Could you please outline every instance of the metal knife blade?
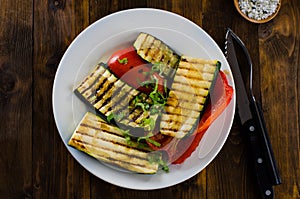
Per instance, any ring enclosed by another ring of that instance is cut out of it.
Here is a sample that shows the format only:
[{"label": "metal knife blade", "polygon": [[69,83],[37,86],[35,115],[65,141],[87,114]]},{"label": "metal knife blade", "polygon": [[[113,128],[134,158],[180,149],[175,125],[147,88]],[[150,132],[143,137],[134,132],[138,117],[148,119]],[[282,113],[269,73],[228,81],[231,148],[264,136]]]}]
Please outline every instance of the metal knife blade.
[{"label": "metal knife blade", "polygon": [[237,102],[238,114],[240,118],[242,124],[246,123],[249,120],[253,118],[251,111],[249,108],[250,103],[244,83],[244,81],[241,73],[239,69],[239,66],[232,38],[230,30],[229,32],[228,30],[226,34],[225,49],[225,54],[230,66],[233,73],[235,84],[236,89],[238,94],[237,98]]},{"label": "metal knife blade", "polygon": [[[234,40],[245,49],[245,53],[250,62],[252,68],[252,63],[250,57],[247,50],[242,42],[234,32],[229,28],[226,34],[225,53],[233,74],[234,79],[236,87],[237,95],[237,106],[238,112],[243,129],[247,135],[248,145],[251,151],[252,163],[255,169],[257,179],[257,183],[262,197],[267,199],[274,198],[274,191],[272,185],[276,185],[281,183],[281,182],[271,146],[267,133],[263,116],[262,111],[259,104],[255,99],[250,88],[251,95],[249,98],[243,79],[239,66],[236,54],[233,40]],[[252,80],[252,70],[250,79]],[[252,88],[252,81],[251,86]]]}]

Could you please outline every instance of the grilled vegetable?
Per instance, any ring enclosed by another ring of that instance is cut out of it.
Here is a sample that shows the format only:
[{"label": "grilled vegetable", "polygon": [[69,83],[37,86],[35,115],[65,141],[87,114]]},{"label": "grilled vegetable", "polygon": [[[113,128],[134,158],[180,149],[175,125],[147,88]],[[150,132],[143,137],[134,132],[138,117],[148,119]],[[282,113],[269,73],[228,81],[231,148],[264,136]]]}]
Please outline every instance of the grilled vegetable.
[{"label": "grilled vegetable", "polygon": [[[229,85],[224,72],[220,71],[215,80],[214,88],[210,93],[210,98],[214,98],[214,103],[208,102],[207,106],[204,113],[202,115],[199,123],[197,127],[191,135],[187,139],[183,139],[177,144],[183,148],[187,150],[176,160],[171,164],[181,164],[195,151],[199,144],[202,137],[206,131],[209,127],[225,109],[230,102],[232,98],[233,92],[233,88]],[[176,151],[168,151],[169,157],[174,157],[171,152],[176,153]],[[187,141],[185,140],[192,139],[192,142]]]},{"label": "grilled vegetable", "polygon": [[160,153],[151,152],[147,145],[142,145],[139,143],[132,141],[128,142],[128,141],[124,136],[125,132],[117,127],[111,125],[107,123],[99,117],[93,113],[87,112],[75,130],[73,134],[68,143],[71,146],[90,155],[99,160],[108,163],[127,169],[134,172],[146,174],[152,174],[157,172],[161,161],[162,161]]},{"label": "grilled vegetable", "polygon": [[137,90],[127,84],[120,79],[116,78],[115,75],[110,72],[103,63],[99,63],[96,67],[88,77],[76,88],[74,92],[82,99],[95,109],[98,113],[102,114],[106,118],[112,119],[116,122],[122,126],[125,125],[124,127],[142,128],[149,131],[150,124],[145,124],[144,121],[150,118],[155,119],[157,118],[156,113],[152,114],[150,106],[146,108],[138,105],[135,99],[138,99],[143,102],[149,102],[150,105],[151,100],[148,95]]},{"label": "grilled vegetable", "polygon": [[165,113],[162,114],[161,123],[160,122],[161,133],[167,135],[172,136],[178,138],[182,138],[190,132],[193,128],[200,117],[201,112],[203,111],[206,103],[209,96],[209,93],[212,88],[213,84],[216,74],[219,70],[220,66],[220,62],[213,60],[206,60],[184,56],[182,56],[173,82],[165,108]]},{"label": "grilled vegetable", "polygon": [[135,42],[134,41],[134,46],[137,51],[138,56],[139,55],[145,60],[153,64],[155,64],[159,63],[159,66],[163,68],[161,70],[163,76],[172,78],[174,75],[180,59],[180,56],[176,54],[173,50],[160,40],[146,33],[140,33]]}]

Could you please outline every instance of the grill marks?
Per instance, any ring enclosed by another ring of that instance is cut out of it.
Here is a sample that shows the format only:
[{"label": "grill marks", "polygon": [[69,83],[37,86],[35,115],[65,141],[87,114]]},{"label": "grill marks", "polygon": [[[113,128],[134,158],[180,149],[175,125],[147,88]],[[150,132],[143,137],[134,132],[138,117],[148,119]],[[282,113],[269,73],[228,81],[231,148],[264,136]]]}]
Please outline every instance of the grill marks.
[{"label": "grill marks", "polygon": [[153,64],[158,63],[162,63],[164,66],[162,73],[163,74],[168,77],[169,77],[173,76],[177,67],[180,56],[176,54],[173,50],[164,43],[158,39],[157,39],[151,35],[144,33],[140,33],[136,40],[134,44],[134,46],[140,56],[147,61]]},{"label": "grill marks", "polygon": [[133,102],[136,97],[147,99],[149,98],[147,95],[133,88],[114,76],[106,67],[104,63],[99,63],[96,67],[92,72],[76,89],[79,94],[91,105],[97,110],[101,113],[105,115],[106,117],[113,113],[116,114],[122,114],[123,118],[118,122],[125,125],[133,127],[139,127],[143,120],[144,119],[149,118],[150,114],[149,111],[144,112],[141,107],[135,106]]},{"label": "grill marks", "polygon": [[83,118],[79,125],[78,125],[69,142],[69,145],[74,147],[89,154],[99,160],[119,166],[127,169],[131,171],[142,173],[155,173],[158,168],[158,163],[152,163],[148,160],[149,158],[149,153],[150,149],[146,148],[140,149],[138,143],[132,141],[130,146],[124,137],[122,131],[117,127],[111,125],[102,120],[101,118],[93,114],[88,112]]},{"label": "grill marks", "polygon": [[[162,115],[160,123],[161,133],[174,137],[181,138],[188,134],[199,119],[201,111],[204,109],[216,72],[219,68],[217,61],[192,58],[186,56],[182,56],[172,83],[172,87],[165,107],[165,111]],[[144,119],[151,118],[150,111],[145,111],[139,106],[135,106],[134,101],[136,97],[146,100],[150,100],[147,95],[133,88],[114,76],[106,67],[104,63],[99,63],[92,72],[76,89],[84,99],[88,101],[94,108],[107,117],[111,114],[122,115],[122,118],[117,122],[126,126],[137,128],[142,128]],[[148,42],[141,42],[140,47],[143,48],[150,43],[152,47],[148,49],[149,53],[156,52],[154,47],[162,44],[150,35],[144,35],[142,38]]]},{"label": "grill marks", "polygon": [[[200,114],[204,110],[216,73],[219,69],[219,62],[212,60],[206,60],[177,55],[174,51],[161,41],[152,36],[145,33],[140,33],[134,44],[138,54],[144,59],[160,69],[163,76],[167,79],[172,80],[172,84],[163,113],[158,114],[143,110],[144,102],[153,102],[148,95],[135,89],[113,75],[104,63],[99,63],[94,69],[79,85],[75,90],[76,94],[103,115],[107,117],[112,114],[122,116],[118,119],[114,118],[117,125],[110,124],[94,114],[87,112],[80,123],[76,128],[68,144],[94,157],[99,160],[139,173],[156,173],[160,164],[156,162],[151,162],[153,155],[150,148],[146,145],[141,148],[141,144],[134,141],[138,140],[135,136],[142,136],[140,129],[143,128],[142,133],[147,132],[145,118],[155,122],[160,118],[160,133],[178,138],[182,138],[190,132],[200,118]],[[130,134],[121,129],[125,127],[129,130],[133,128],[138,127],[137,131],[130,131]],[[154,159],[158,160],[162,158],[161,154]],[[140,106],[136,106],[136,102],[140,102]],[[131,135],[130,142],[126,138]]]},{"label": "grill marks", "polygon": [[193,127],[197,121],[200,117],[200,112],[204,109],[206,101],[209,95],[209,91],[212,85],[215,75],[216,71],[218,71],[217,61],[197,59],[184,56],[182,56],[181,60],[178,67],[165,109],[165,113],[162,115],[162,119],[160,124],[161,128],[161,133],[179,138],[183,137],[190,132]]}]

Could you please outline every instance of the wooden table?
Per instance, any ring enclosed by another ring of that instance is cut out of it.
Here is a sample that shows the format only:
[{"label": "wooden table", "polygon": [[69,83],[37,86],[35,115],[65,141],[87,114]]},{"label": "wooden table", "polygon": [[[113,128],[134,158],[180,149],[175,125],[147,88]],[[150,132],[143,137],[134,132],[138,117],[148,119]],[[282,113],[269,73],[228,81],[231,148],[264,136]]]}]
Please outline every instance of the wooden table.
[{"label": "wooden table", "polygon": [[276,199],[300,199],[300,164],[299,160],[300,142],[299,128],[300,96],[300,24],[299,0],[283,0],[280,12],[274,20],[260,25],[251,23],[242,18],[235,9],[233,1],[211,0],[190,0],[186,1],[174,0],[161,1],[157,0],[96,0],[84,1],[76,0],[22,1],[0,0],[0,138],[0,198],[149,198],[183,198],[193,199],[204,198],[211,199],[258,198],[253,175],[247,161],[248,156],[243,137],[239,130],[236,119],[225,146],[211,164],[199,174],[180,184],[167,188],[151,191],[140,191],[130,190],[112,185],[92,175],[77,163],[67,150],[60,137],[55,124],[52,111],[52,87],[55,74],[62,55],[75,37],[90,24],[111,13],[129,8],[148,7],[164,9],[181,15],[193,21],[210,34],[220,47],[224,49],[224,37],[227,27],[233,29],[245,43],[249,50],[254,63],[254,94],[261,101],[269,134],[282,179],[282,184],[275,187]]}]

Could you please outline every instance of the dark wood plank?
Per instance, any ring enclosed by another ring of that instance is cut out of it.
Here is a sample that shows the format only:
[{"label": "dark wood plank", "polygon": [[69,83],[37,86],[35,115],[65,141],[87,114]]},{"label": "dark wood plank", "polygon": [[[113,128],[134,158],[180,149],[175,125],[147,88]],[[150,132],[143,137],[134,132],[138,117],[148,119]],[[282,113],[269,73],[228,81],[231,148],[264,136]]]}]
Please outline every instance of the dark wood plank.
[{"label": "dark wood plank", "polygon": [[201,26],[202,20],[202,5],[201,1],[193,0],[188,1],[172,0],[167,1],[155,0],[148,0],[147,3],[148,7],[160,9],[167,10],[180,15],[192,21],[200,26]]},{"label": "dark wood plank", "polygon": [[32,131],[32,47],[32,33],[33,29],[32,22],[32,2],[2,0],[0,8],[0,99],[0,144],[1,148],[0,159],[0,188],[1,198],[25,198],[31,195],[32,170],[31,166],[32,156],[32,143],[31,139]]},{"label": "dark wood plank", "polygon": [[298,147],[300,138],[299,109],[300,74],[299,69],[300,61],[300,42],[300,31],[298,23],[300,17],[299,8],[295,5],[300,1],[294,0],[292,1],[283,1],[282,7],[277,17],[272,21],[259,27],[260,61],[261,59],[260,67],[262,72],[261,81],[262,104],[270,139],[273,146],[274,154],[277,159],[278,165],[282,179],[282,185],[275,187],[275,193],[277,198],[300,198],[300,187],[299,183],[300,175],[300,154]]},{"label": "dark wood plank", "polygon": [[34,122],[33,131],[33,149],[34,153],[33,158],[33,177],[34,189],[33,194],[35,198],[89,198],[89,174],[79,166],[67,151],[57,131],[54,121],[52,111],[52,87],[54,76],[60,60],[67,47],[79,32],[85,28],[88,24],[88,3],[79,1],[34,1],[34,69],[33,76],[34,80],[33,95],[33,118]]},{"label": "dark wood plank", "polygon": [[120,10],[124,10],[132,8],[145,7],[146,7],[146,0],[134,0],[130,1],[124,0],[101,0],[99,1],[95,0],[91,0],[90,3],[90,23],[91,23],[107,15],[111,14]]}]

